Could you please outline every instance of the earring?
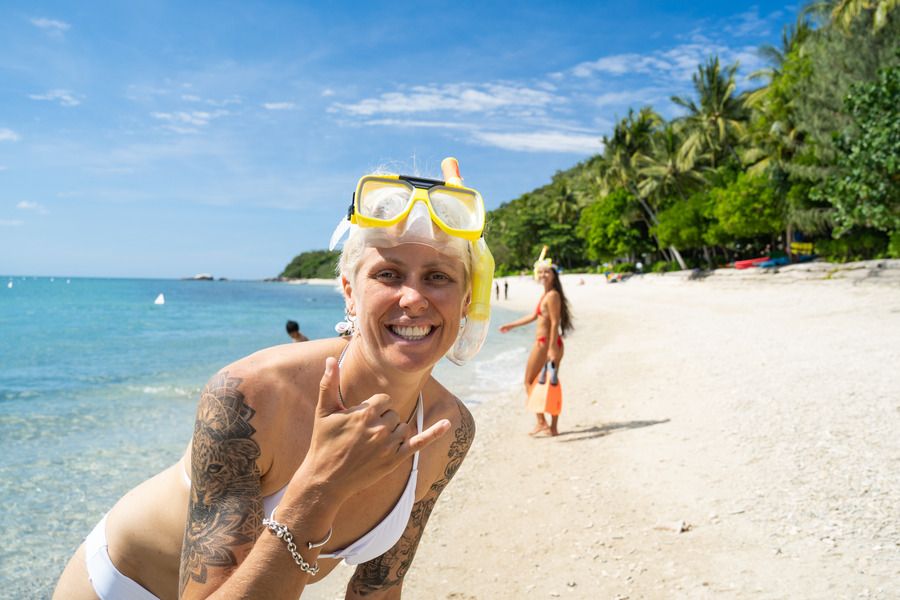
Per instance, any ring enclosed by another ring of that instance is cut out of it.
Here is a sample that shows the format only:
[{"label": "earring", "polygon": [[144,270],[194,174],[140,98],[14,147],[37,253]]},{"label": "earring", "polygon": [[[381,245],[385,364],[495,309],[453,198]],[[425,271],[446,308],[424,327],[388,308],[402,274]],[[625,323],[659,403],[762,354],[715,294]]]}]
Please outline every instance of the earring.
[{"label": "earring", "polygon": [[339,335],[348,337],[353,335],[356,331],[356,323],[357,317],[347,312],[345,314],[345,320],[338,322],[335,326],[335,330]]}]

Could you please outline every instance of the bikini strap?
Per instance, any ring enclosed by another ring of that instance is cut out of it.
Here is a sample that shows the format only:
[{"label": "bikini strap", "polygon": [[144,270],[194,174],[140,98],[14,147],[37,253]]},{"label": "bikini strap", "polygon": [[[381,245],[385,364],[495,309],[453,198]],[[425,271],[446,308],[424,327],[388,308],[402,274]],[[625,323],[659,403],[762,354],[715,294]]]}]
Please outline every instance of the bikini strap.
[{"label": "bikini strap", "polygon": [[[417,415],[416,419],[417,423],[417,433],[421,433],[423,427],[424,417],[424,404],[422,391],[420,392],[417,404]],[[416,472],[419,458],[419,451],[415,451],[412,470]]]}]

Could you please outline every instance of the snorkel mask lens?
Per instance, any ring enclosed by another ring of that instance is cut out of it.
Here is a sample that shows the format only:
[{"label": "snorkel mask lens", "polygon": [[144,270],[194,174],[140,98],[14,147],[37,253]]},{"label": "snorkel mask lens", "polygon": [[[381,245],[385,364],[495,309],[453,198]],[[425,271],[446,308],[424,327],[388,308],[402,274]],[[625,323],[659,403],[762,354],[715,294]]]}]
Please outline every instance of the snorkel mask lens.
[{"label": "snorkel mask lens", "polygon": [[359,180],[354,198],[351,222],[364,227],[386,227],[394,225],[405,219],[417,204],[421,203],[426,207],[432,221],[448,235],[474,241],[480,237],[484,227],[485,215],[483,200],[476,190],[435,180],[414,177],[389,175],[381,176],[368,175]]}]

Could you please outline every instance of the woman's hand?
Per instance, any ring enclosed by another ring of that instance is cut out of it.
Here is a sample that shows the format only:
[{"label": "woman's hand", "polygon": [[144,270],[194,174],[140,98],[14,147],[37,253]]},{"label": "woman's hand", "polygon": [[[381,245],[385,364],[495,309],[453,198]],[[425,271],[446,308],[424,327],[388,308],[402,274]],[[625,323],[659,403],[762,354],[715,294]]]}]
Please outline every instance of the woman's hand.
[{"label": "woman's hand", "polygon": [[508,332],[512,329],[513,329],[513,325],[511,324],[504,324],[499,327],[499,332],[504,334]]},{"label": "woman's hand", "polygon": [[443,419],[413,436],[410,426],[390,407],[390,396],[378,393],[355,407],[347,409],[339,398],[339,367],[335,358],[328,358],[321,381],[315,420],[309,452],[294,477],[301,477],[310,484],[319,486],[340,503],[354,493],[371,485],[393,470],[408,457],[442,437],[450,429],[450,421]]}]

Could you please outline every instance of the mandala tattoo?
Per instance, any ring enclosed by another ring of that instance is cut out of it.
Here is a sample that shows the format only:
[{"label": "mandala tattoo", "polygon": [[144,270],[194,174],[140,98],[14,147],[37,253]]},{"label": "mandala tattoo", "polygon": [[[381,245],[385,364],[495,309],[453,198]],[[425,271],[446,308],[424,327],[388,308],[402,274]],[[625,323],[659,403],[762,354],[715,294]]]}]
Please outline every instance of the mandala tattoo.
[{"label": "mandala tattoo", "polygon": [[401,584],[410,567],[426,524],[439,495],[448,484],[458,470],[464,459],[474,438],[475,424],[470,412],[458,402],[461,418],[460,424],[454,431],[454,438],[448,453],[448,460],[441,478],[433,483],[425,497],[414,505],[406,528],[400,540],[386,553],[358,566],[348,585],[349,590],[359,596],[367,596]]},{"label": "mandala tattoo", "polygon": [[223,569],[226,576],[238,565],[237,553],[246,554],[256,539],[261,526],[262,512],[259,469],[256,461],[260,454],[259,446],[253,438],[255,430],[249,423],[256,412],[245,403],[244,395],[238,388],[243,380],[220,373],[211,379],[201,394],[192,442],[190,499],[180,567],[180,595],[190,581],[202,584],[207,582],[211,568]]}]

